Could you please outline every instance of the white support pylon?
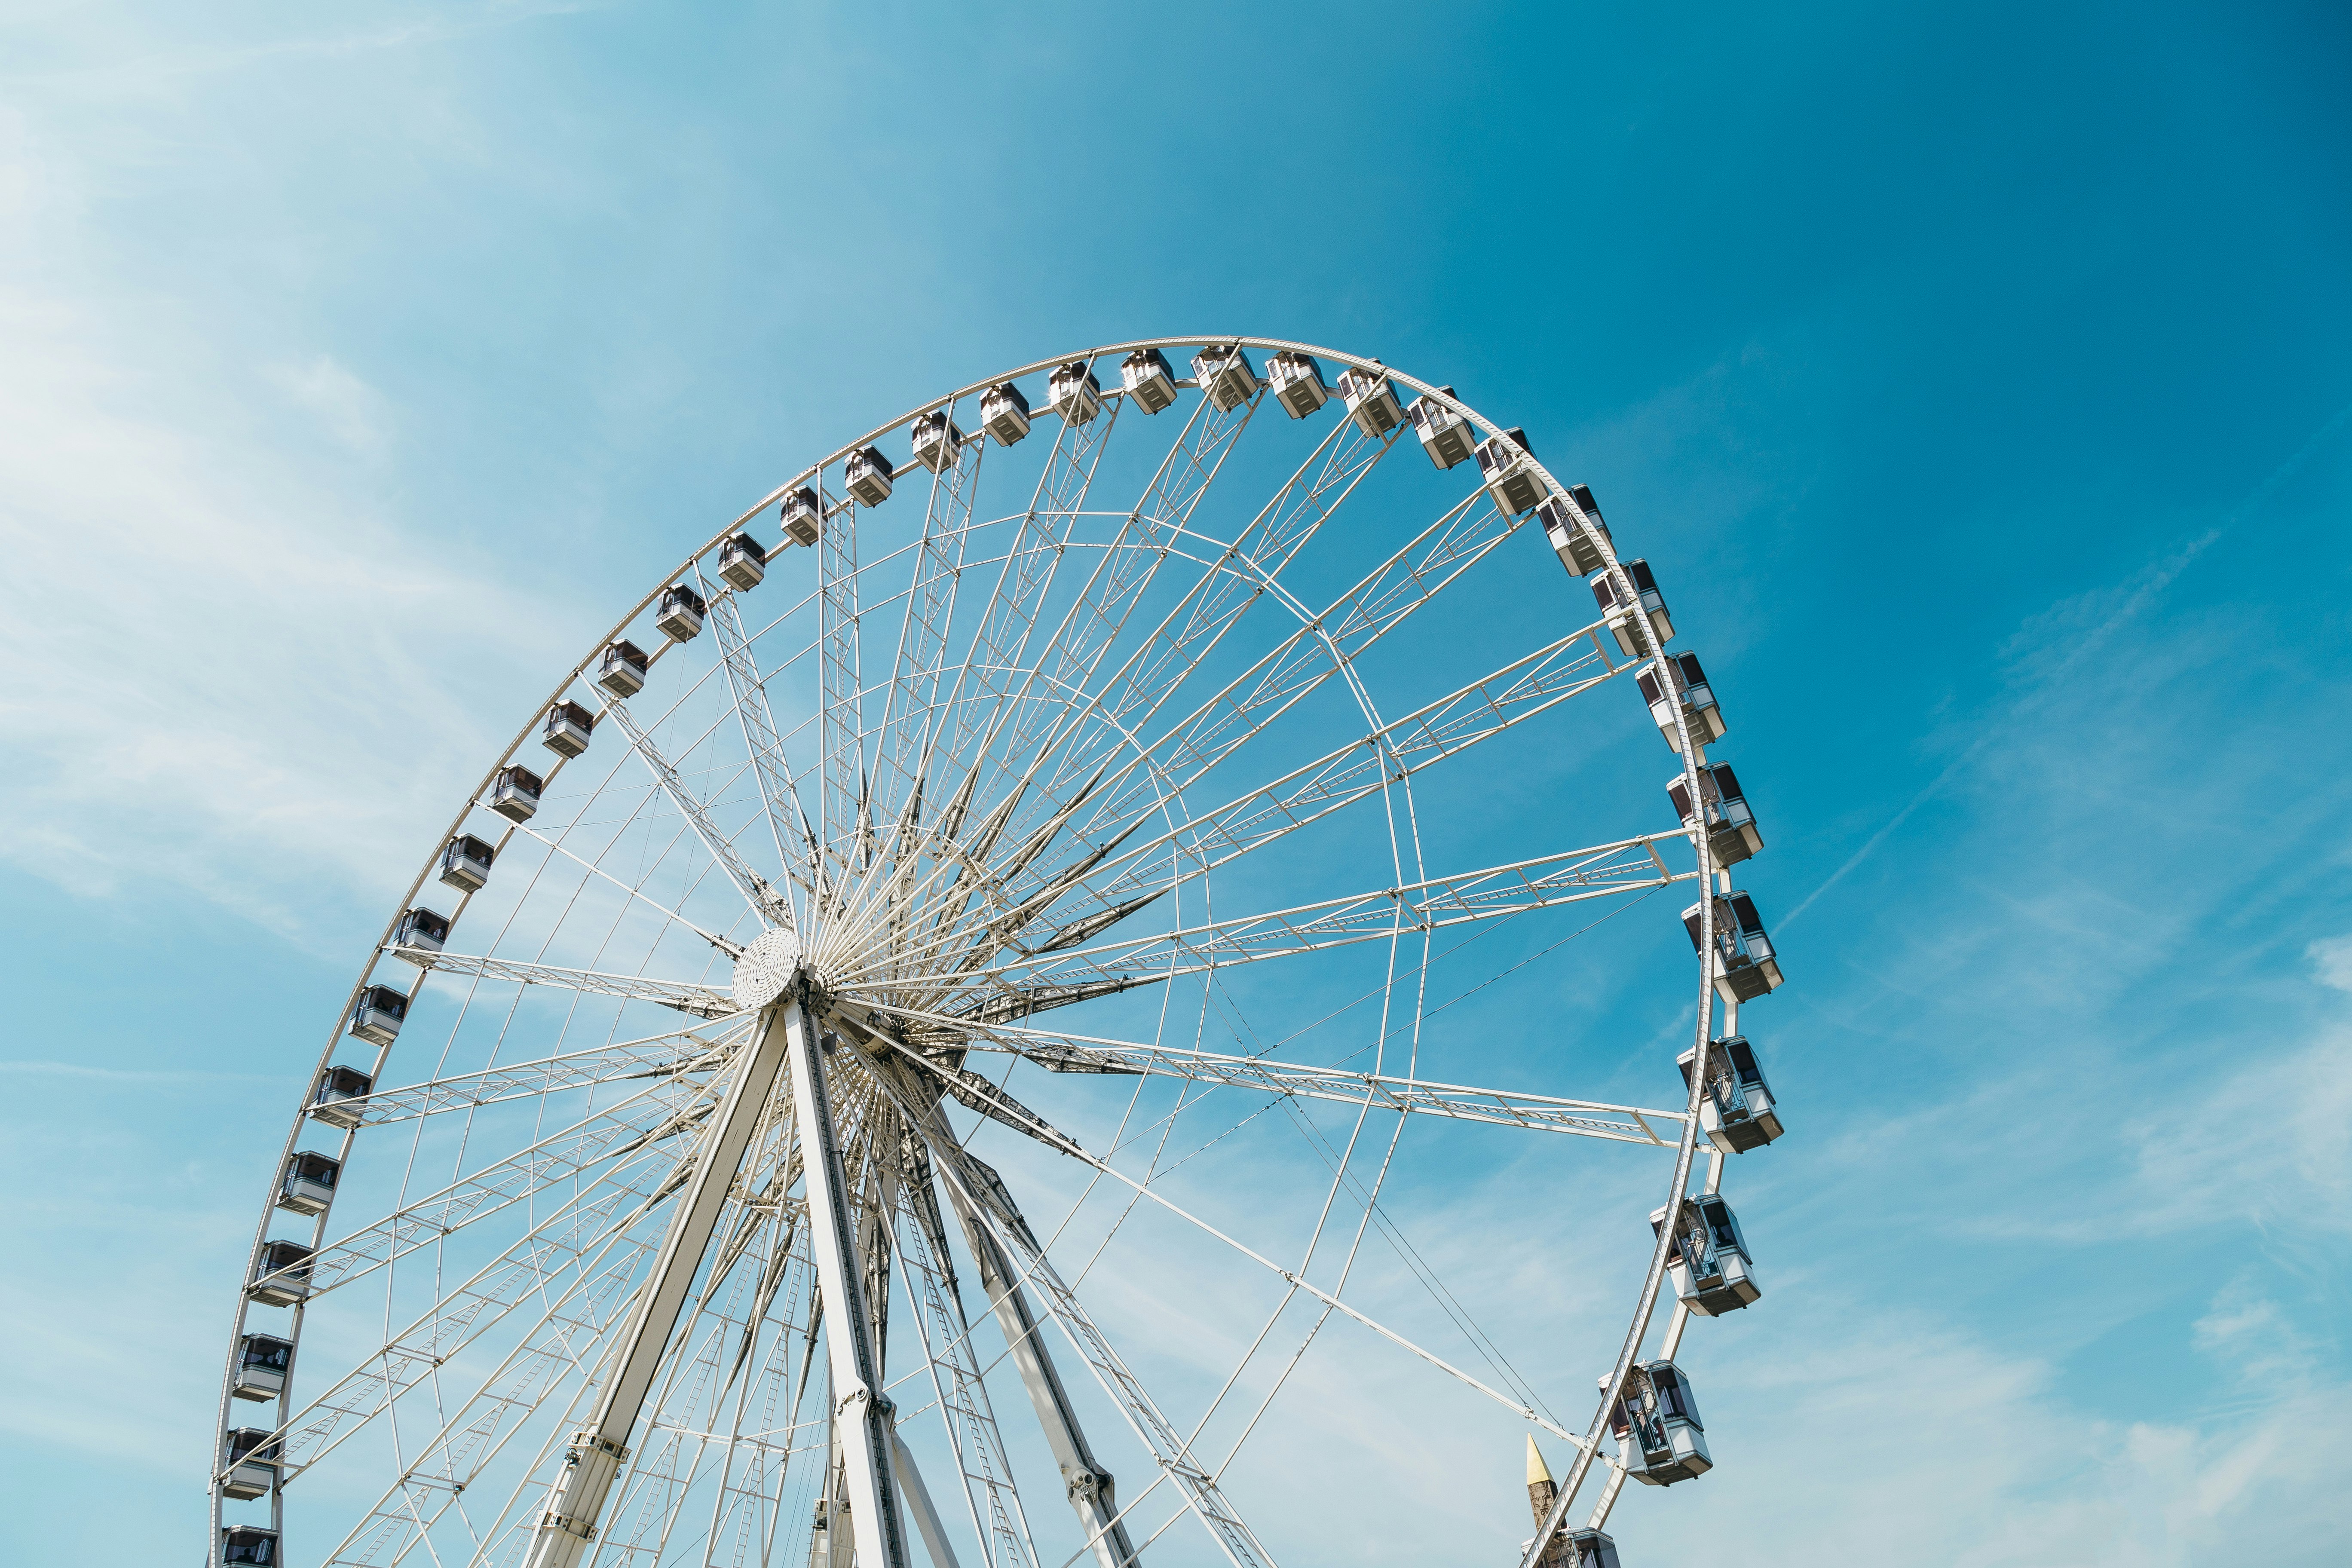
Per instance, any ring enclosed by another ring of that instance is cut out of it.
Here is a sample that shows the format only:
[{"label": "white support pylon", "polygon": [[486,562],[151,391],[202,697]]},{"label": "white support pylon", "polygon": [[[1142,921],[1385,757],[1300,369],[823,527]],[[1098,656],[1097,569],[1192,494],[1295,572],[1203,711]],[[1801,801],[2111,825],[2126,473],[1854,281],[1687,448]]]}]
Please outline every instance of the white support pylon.
[{"label": "white support pylon", "polygon": [[705,1157],[678,1201],[668,1232],[621,1336],[601,1394],[586,1424],[575,1433],[562,1470],[535,1530],[525,1568],[572,1568],[593,1541],[614,1479],[629,1455],[629,1438],[737,1173],[752,1132],[767,1105],[786,1054],[785,1007],[772,1005],[762,1012],[751,1047],[717,1116]]},{"label": "white support pylon", "polygon": [[781,1016],[803,1154],[803,1169],[835,1404],[831,1414],[843,1463],[843,1482],[860,1568],[910,1568],[894,1477],[895,1435],[891,1402],[883,1395],[862,1289],[862,1272],[817,1034],[795,995],[788,992],[773,1009]]}]

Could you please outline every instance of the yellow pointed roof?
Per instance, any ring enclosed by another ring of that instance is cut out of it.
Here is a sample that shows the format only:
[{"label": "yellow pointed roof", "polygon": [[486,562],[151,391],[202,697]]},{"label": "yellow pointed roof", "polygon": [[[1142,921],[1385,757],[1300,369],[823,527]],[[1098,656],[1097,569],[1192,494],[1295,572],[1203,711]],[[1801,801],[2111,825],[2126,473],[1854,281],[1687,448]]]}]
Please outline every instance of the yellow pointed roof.
[{"label": "yellow pointed roof", "polygon": [[1529,1486],[1552,1483],[1553,1479],[1533,1436],[1530,1433],[1527,1438],[1527,1482]]}]

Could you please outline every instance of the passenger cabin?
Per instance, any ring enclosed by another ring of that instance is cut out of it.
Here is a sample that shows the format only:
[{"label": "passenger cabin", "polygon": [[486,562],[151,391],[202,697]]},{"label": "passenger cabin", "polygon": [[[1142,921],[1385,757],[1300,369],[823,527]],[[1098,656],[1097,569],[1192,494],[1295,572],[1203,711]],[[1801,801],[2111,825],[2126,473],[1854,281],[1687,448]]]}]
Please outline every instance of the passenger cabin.
[{"label": "passenger cabin", "polygon": [[329,1155],[299,1150],[289,1157],[282,1177],[277,1206],[310,1216],[325,1213],[331,1205],[341,1163]]},{"label": "passenger cabin", "polygon": [[1692,743],[1702,748],[1719,740],[1727,731],[1710,686],[1695,653],[1669,654],[1641,673],[1636,681],[1665,742],[1679,754],[1683,742],[1676,725],[1677,707]]},{"label": "passenger cabin", "polygon": [[546,712],[542,726],[542,745],[567,759],[582,756],[589,747],[596,716],[581,704],[567,700],[552,704]]},{"label": "passenger cabin", "polygon": [[[1633,622],[1632,605],[1622,604],[1614,577],[1605,572],[1592,578],[1592,590],[1597,605],[1603,616],[1612,618],[1612,630],[1621,651],[1629,657],[1643,657],[1646,651],[1643,647]],[[1638,559],[1623,563],[1641,610],[1645,613],[1656,642],[1662,648],[1675,634],[1665,604],[1645,559]]]},{"label": "passenger cabin", "polygon": [[309,1295],[313,1248],[289,1240],[271,1240],[263,1242],[255,1254],[247,1294],[249,1299],[266,1305],[287,1307],[299,1303]]},{"label": "passenger cabin", "polygon": [[1147,415],[1155,415],[1173,405],[1178,398],[1172,373],[1163,354],[1158,349],[1139,349],[1129,353],[1121,363],[1122,386],[1127,396],[1138,404]]},{"label": "passenger cabin", "polygon": [[437,952],[444,949],[450,928],[449,921],[432,910],[419,906],[404,912],[396,927],[394,946]]},{"label": "passenger cabin", "polygon": [[615,697],[625,699],[635,695],[643,689],[647,678],[650,662],[646,653],[631,641],[624,639],[609,643],[601,655],[596,684]]},{"label": "passenger cabin", "polygon": [[1522,428],[1515,427],[1489,437],[1475,449],[1484,484],[1499,510],[1507,516],[1517,516],[1534,508],[1544,496],[1546,490],[1531,461],[1532,455]]},{"label": "passenger cabin", "polygon": [[1204,348],[1191,361],[1195,381],[1219,412],[1228,412],[1252,400],[1259,387],[1255,371],[1239,343]]},{"label": "passenger cabin", "polygon": [[[1679,1301],[1696,1314],[1711,1317],[1746,1307],[1760,1297],[1760,1287],[1754,1279],[1752,1257],[1731,1209],[1721,1196],[1709,1194],[1683,1199],[1668,1262],[1670,1279]],[[1651,1215],[1654,1236],[1665,1226],[1669,1210],[1662,1207]]]},{"label": "passenger cabin", "polygon": [[1072,361],[1058,366],[1050,374],[1048,384],[1048,407],[1069,426],[1088,423],[1100,413],[1103,403],[1099,383],[1085,362]]},{"label": "passenger cabin", "polygon": [[814,547],[822,536],[823,510],[814,489],[801,486],[786,495],[781,504],[781,526],[791,542],[805,547]]},{"label": "passenger cabin", "polygon": [[315,1088],[310,1113],[313,1118],[331,1125],[352,1129],[360,1123],[360,1113],[355,1102],[362,1100],[372,1092],[373,1076],[348,1066],[333,1065],[321,1071]]},{"label": "passenger cabin", "polygon": [[852,498],[860,505],[876,508],[889,500],[895,480],[892,466],[877,447],[868,446],[853,453],[848,459],[845,469],[845,485]]},{"label": "passenger cabin", "polygon": [[1712,1468],[1701,1421],[1685,1376],[1669,1360],[1655,1360],[1633,1368],[1612,1412],[1612,1424],[1625,1468],[1634,1479],[1647,1485],[1666,1486],[1701,1475]]},{"label": "passenger cabin", "polygon": [[241,1337],[238,1356],[231,1379],[231,1393],[237,1398],[255,1401],[277,1400],[285,1389],[294,1349],[293,1342],[272,1335],[247,1334]]},{"label": "passenger cabin", "polygon": [[[1424,395],[1411,404],[1408,413],[1419,438],[1431,460],[1440,470],[1449,469],[1473,456],[1474,436],[1465,419],[1439,400],[1439,395]],[[1453,386],[1441,387],[1438,394],[1450,399],[1454,395]]]},{"label": "passenger cabin", "polygon": [[914,460],[936,474],[952,464],[965,439],[946,411],[941,409],[918,418],[911,428],[910,440]]},{"label": "passenger cabin", "polygon": [[1342,371],[1337,378],[1337,388],[1349,416],[1366,437],[1377,439],[1403,423],[1404,416],[1394,389],[1388,377],[1380,371],[1352,368]]},{"label": "passenger cabin", "polygon": [[664,591],[658,603],[655,626],[674,642],[684,643],[698,636],[703,626],[707,609],[706,602],[696,590],[684,584],[674,584]]},{"label": "passenger cabin", "polygon": [[1549,541],[1565,567],[1574,575],[1588,576],[1606,563],[1602,547],[1612,539],[1587,487],[1572,486],[1566,497],[1557,494],[1547,495],[1537,506],[1537,517],[1543,522]]},{"label": "passenger cabin", "polygon": [[1584,1529],[1567,1533],[1562,1542],[1561,1568],[1621,1568],[1619,1557],[1612,1537],[1596,1529]]},{"label": "passenger cabin", "polygon": [[480,837],[469,834],[453,837],[445,847],[438,878],[443,883],[470,892],[478,890],[486,885],[497,852],[495,847]]},{"label": "passenger cabin", "polygon": [[[1765,847],[1750,809],[1728,763],[1702,763],[1696,771],[1711,858],[1718,868],[1736,864],[1759,853]],[[1677,814],[1687,828],[1698,826],[1691,803],[1688,780],[1679,772],[1669,778],[1666,790]]]},{"label": "passenger cabin", "polygon": [[[536,815],[544,789],[544,779],[536,773],[518,764],[503,767],[494,779],[488,805],[492,812],[518,823],[526,822]],[[591,730],[594,718],[590,715]]]},{"label": "passenger cabin", "polygon": [[1267,375],[1277,400],[1289,416],[1296,420],[1318,413],[1330,397],[1329,388],[1323,381],[1318,364],[1313,356],[1293,351],[1280,351],[1269,361]]},{"label": "passenger cabin", "polygon": [[386,986],[372,985],[362,990],[355,1002],[350,1017],[349,1033],[378,1046],[389,1046],[395,1038],[403,1022],[408,1004],[404,994]]},{"label": "passenger cabin", "polygon": [[223,1568],[278,1568],[278,1531],[255,1527],[222,1527],[220,1531],[219,1562]]},{"label": "passenger cabin", "polygon": [[221,1452],[221,1489],[224,1496],[243,1501],[265,1497],[277,1487],[282,1447],[268,1430],[247,1428],[226,1431]]},{"label": "passenger cabin", "polygon": [[[1716,988],[1727,1001],[1745,1002],[1768,994],[1782,984],[1782,977],[1771,942],[1748,894],[1737,890],[1715,898],[1714,923],[1718,963]],[[1696,951],[1700,943],[1700,904],[1696,904],[1684,911],[1683,919]]]},{"label": "passenger cabin", "polygon": [[718,565],[719,576],[740,592],[746,592],[756,587],[763,581],[767,553],[765,547],[747,532],[738,532],[721,542]]},{"label": "passenger cabin", "polygon": [[[1744,1035],[1717,1038],[1709,1044],[1706,1092],[1699,1102],[1700,1126],[1713,1146],[1725,1152],[1739,1152],[1767,1144],[1781,1135],[1783,1129],[1773,1097],[1751,1044]],[[1685,1051],[1677,1060],[1687,1089],[1696,1048]]]},{"label": "passenger cabin", "polygon": [[1017,385],[1010,381],[990,386],[982,396],[981,410],[982,429],[1001,447],[1009,447],[1026,437],[1032,426],[1030,405]]}]

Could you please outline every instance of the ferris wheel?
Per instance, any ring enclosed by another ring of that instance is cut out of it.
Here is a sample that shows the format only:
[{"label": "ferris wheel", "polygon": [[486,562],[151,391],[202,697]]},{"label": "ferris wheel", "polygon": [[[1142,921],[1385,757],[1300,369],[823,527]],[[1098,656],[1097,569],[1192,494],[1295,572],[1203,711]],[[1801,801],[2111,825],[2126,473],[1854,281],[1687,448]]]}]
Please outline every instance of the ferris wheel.
[{"label": "ferris wheel", "polygon": [[[1311,1381],[1317,1402],[1370,1366],[1566,1448],[1566,1475],[1529,1470],[1538,1524],[1522,1568],[1615,1568],[1605,1525],[1625,1479],[1671,1485],[1713,1463],[1680,1351],[1687,1322],[1758,1299],[1752,1255],[1720,1191],[1726,1158],[1779,1137],[1779,1112],[1737,1010],[1781,981],[1764,923],[1727,870],[1763,847],[1737,775],[1709,754],[1727,725],[1645,561],[1622,557],[1590,489],[1555,481],[1523,434],[1380,362],[1290,342],[1223,337],[1120,343],[1026,365],[942,397],[807,466],[688,555],[568,672],[454,816],[362,969],[288,1131],[241,1280],[223,1383],[209,1552],[221,1563],[1062,1568],[1194,1562],[1274,1568],[1267,1521],[1318,1510],[1264,1461]],[[1624,1212],[1542,1217],[1549,1245],[1622,1250],[1627,1322],[1525,1375],[1399,1223],[1393,1195],[1522,1157],[1534,1142],[1598,1162],[1595,1190],[1646,1194]],[[1622,1076],[1658,1089],[1654,1106],[1589,1097],[1561,967],[1607,942],[1613,1016],[1666,1028]],[[1512,1088],[1463,1068],[1497,1058],[1528,1068]],[[1514,1047],[1508,1017],[1549,1021]]]}]

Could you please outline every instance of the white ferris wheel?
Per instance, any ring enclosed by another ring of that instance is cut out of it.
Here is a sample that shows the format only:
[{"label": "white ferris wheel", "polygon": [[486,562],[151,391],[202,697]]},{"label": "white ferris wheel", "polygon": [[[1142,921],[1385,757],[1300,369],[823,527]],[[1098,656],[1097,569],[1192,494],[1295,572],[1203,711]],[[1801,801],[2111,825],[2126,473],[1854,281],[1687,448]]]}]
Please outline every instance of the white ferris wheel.
[{"label": "white ferris wheel", "polygon": [[[1027,365],[936,400],[805,468],[688,556],[564,677],[457,812],[365,963],[293,1119],[242,1277],[224,1377],[209,1552],[221,1563],[1027,1568],[1275,1562],[1248,1517],[1380,1516],[1378,1498],[1318,1499],[1278,1481],[1283,1421],[1363,1375],[1444,1389],[1506,1431],[1548,1432],[1569,1468],[1528,1473],[1538,1521],[1523,1568],[1615,1568],[1605,1524],[1625,1479],[1671,1484],[1712,1463],[1680,1352],[1686,1322],[1757,1299],[1751,1257],[1719,1189],[1726,1158],[1781,1131],[1737,1008],[1780,982],[1761,922],[1726,869],[1762,846],[1733,771],[1706,755],[1725,723],[1643,560],[1621,559],[1590,490],[1556,482],[1517,432],[1381,362],[1288,342],[1224,337],[1121,343]],[[1594,1163],[1591,1199],[1532,1222],[1569,1254],[1623,1241],[1631,1321],[1523,1373],[1397,1222],[1395,1197],[1533,1141]],[[1576,1097],[1599,1073],[1570,1045],[1513,1057],[1491,1020],[1531,1016],[1575,1033],[1559,966],[1607,940],[1624,1011],[1668,1027],[1630,1069],[1656,1108]],[[1472,1069],[1494,1055],[1532,1066],[1515,1088]]]}]

